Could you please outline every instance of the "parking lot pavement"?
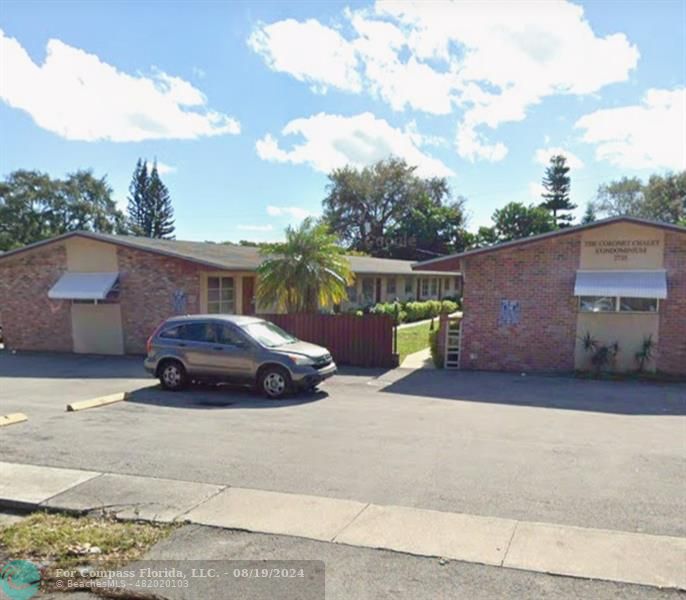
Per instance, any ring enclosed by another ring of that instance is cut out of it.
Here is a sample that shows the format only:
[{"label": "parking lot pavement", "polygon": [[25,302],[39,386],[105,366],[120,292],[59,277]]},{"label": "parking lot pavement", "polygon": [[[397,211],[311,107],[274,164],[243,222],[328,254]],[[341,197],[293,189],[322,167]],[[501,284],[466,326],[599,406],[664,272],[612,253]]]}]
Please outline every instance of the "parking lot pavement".
[{"label": "parking lot pavement", "polygon": [[[585,381],[571,379],[482,373],[348,371],[324,384],[320,393],[271,402],[236,388],[195,388],[176,394],[155,389],[153,379],[139,379],[135,360],[56,357],[53,377],[51,357],[38,356],[35,380],[31,378],[33,357],[21,357],[21,377],[6,376],[10,357],[0,355],[0,388],[5,399],[24,389],[34,389],[16,409],[28,413],[30,421],[0,430],[0,455],[7,461],[177,479],[490,516],[678,536],[686,536],[686,418],[686,386]],[[75,393],[81,381],[94,392],[111,394],[113,381],[134,392],[130,401],[76,413],[63,413],[64,397]]]},{"label": "parking lot pavement", "polygon": [[[326,600],[406,598],[417,600],[441,598],[472,600],[491,600],[495,598],[545,598],[551,600],[573,598],[640,600],[674,599],[682,597],[679,592],[626,584],[549,575],[460,562],[413,556],[401,553],[331,544],[304,539],[215,529],[197,526],[187,526],[175,531],[172,536],[153,547],[144,559],[164,562],[154,564],[175,565],[182,569],[184,564],[170,561],[195,560],[227,560],[254,561],[313,560],[325,562]],[[261,600],[267,597],[284,597],[274,590],[268,595],[258,593],[263,582],[239,582],[241,593],[233,593],[232,582],[222,579],[204,588],[202,597],[207,600],[218,600],[230,597],[239,597],[245,600]],[[169,588],[164,590],[164,596],[171,599],[188,597],[188,591]],[[82,599],[98,597],[83,593]],[[244,564],[234,562],[230,569]],[[53,595],[54,600],[59,600],[63,596]],[[271,563],[260,562],[261,567]]]}]

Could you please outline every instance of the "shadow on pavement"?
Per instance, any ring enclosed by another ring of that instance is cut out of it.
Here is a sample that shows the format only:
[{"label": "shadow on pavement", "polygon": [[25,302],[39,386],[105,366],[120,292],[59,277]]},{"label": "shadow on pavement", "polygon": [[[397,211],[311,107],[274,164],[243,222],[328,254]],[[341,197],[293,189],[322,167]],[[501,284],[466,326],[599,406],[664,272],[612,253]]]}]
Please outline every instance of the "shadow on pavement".
[{"label": "shadow on pavement", "polygon": [[69,353],[13,352],[4,349],[0,354],[0,377],[71,379],[141,379],[150,377],[143,368],[143,356],[137,356],[78,355]]},{"label": "shadow on pavement", "polygon": [[431,370],[413,370],[380,388],[379,392],[473,402],[630,415],[686,415],[686,384],[627,381],[600,381],[579,379],[569,376],[522,375],[507,373]]},{"label": "shadow on pavement", "polygon": [[181,391],[172,392],[162,389],[159,385],[140,388],[128,393],[127,402],[132,403],[183,409],[200,409],[209,410],[229,408],[254,409],[283,408],[313,403],[329,396],[325,391],[303,392],[288,396],[282,400],[271,400],[255,392],[248,387],[223,384],[217,385],[195,384]]}]

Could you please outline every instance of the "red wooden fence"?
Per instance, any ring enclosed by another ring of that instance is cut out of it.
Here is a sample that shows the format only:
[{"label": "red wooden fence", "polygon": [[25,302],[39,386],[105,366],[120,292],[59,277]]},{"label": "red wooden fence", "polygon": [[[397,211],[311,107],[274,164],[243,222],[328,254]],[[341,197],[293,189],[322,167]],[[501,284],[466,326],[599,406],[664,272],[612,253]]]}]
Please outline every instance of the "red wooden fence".
[{"label": "red wooden fence", "polygon": [[393,352],[393,320],[385,315],[369,315],[359,316],[348,314],[333,315],[313,314],[273,314],[259,316],[273,322],[299,339],[326,347],[331,353],[336,364],[371,367],[397,367],[397,359]]}]

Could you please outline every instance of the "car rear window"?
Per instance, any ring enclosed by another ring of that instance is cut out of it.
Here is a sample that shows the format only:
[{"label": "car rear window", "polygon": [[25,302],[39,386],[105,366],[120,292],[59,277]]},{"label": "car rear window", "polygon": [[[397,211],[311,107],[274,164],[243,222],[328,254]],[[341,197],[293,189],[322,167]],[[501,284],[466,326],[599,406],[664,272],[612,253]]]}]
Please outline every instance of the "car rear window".
[{"label": "car rear window", "polygon": [[198,322],[199,323],[188,323],[176,326],[166,329],[161,332],[159,337],[165,339],[177,339],[187,341],[204,342],[217,343],[217,333],[214,324]]}]

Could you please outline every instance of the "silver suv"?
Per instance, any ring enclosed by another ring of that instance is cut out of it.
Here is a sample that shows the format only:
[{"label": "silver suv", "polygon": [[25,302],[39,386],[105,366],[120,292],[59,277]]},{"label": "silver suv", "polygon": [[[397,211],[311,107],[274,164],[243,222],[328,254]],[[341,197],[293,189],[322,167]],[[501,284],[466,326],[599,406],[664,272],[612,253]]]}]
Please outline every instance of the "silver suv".
[{"label": "silver suv", "polygon": [[164,388],[170,390],[182,389],[192,380],[229,381],[255,385],[270,398],[279,398],[296,389],[312,389],[325,379],[334,375],[337,369],[328,350],[319,346],[299,340],[269,321],[253,317],[228,315],[191,315],[171,318],[163,322],[147,340],[147,356],[144,363],[145,369],[159,379]]}]

